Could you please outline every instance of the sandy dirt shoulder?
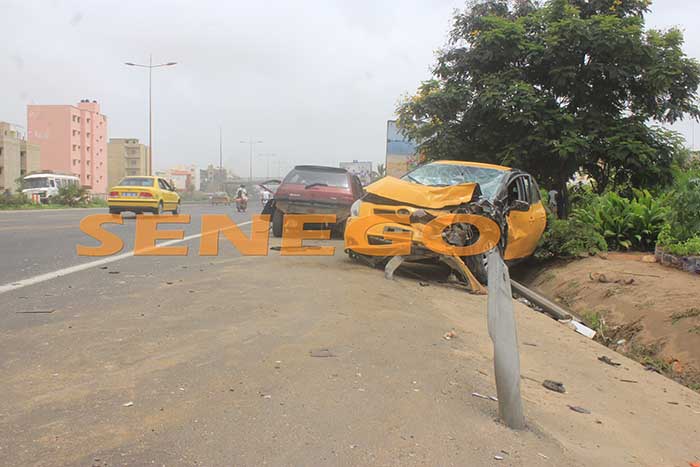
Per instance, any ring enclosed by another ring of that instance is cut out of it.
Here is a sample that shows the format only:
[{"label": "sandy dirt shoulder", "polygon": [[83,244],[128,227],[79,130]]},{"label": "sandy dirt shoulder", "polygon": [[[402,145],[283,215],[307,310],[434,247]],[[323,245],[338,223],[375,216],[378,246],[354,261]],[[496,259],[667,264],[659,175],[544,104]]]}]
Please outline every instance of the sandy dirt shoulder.
[{"label": "sandy dirt shoulder", "polygon": [[659,360],[655,363],[660,365],[690,386],[700,390],[700,275],[692,274],[653,263],[642,262],[645,255],[636,253],[609,253],[605,258],[593,257],[550,266],[529,277],[531,286],[545,295],[561,303],[589,321],[594,320],[601,324],[603,334],[613,334],[616,326],[637,323],[637,332],[625,332],[625,341],[618,346],[612,343],[614,348],[624,353]]},{"label": "sandy dirt shoulder", "polygon": [[[44,323],[3,331],[0,348],[3,358],[0,409],[0,465],[430,465],[609,465],[684,466],[700,457],[700,395],[652,372],[516,302],[521,354],[523,396],[528,430],[514,433],[497,422],[497,403],[471,396],[472,392],[495,395],[490,342],[486,327],[486,298],[436,284],[425,287],[409,277],[386,282],[381,272],[351,262],[339,251],[335,257],[290,258],[277,256],[220,260],[205,270],[179,269],[171,284],[132,282],[121,268],[129,293],[92,303],[74,288],[72,301],[81,312],[59,314]],[[550,392],[540,384],[545,378],[563,382],[566,394]],[[622,365],[615,368],[596,360],[605,354]],[[567,405],[585,407],[591,414],[574,413]],[[448,341],[442,336],[452,329],[457,337]]]}]

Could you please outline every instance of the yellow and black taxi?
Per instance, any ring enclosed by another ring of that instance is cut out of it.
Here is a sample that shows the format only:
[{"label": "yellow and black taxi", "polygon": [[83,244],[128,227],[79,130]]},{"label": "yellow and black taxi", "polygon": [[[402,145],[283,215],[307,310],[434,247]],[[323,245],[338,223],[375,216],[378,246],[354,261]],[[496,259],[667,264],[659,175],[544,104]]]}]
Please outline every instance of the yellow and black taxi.
[{"label": "yellow and black taxi", "polygon": [[138,213],[150,212],[154,214],[162,214],[165,210],[178,215],[180,208],[180,197],[173,186],[163,178],[155,176],[126,176],[118,184],[110,189],[109,196],[107,200],[110,214],[118,214],[125,211]]},{"label": "yellow and black taxi", "polygon": [[[365,216],[406,215],[406,223],[387,222],[373,227],[365,233],[369,244],[381,244],[389,242],[388,235],[397,232],[411,232],[414,253],[427,253],[423,236],[424,227],[431,220],[443,214],[458,213],[468,213],[480,215],[496,221],[500,230],[503,259],[512,262],[532,255],[546,227],[546,212],[540,197],[538,185],[532,176],[523,171],[504,166],[474,162],[441,160],[426,164],[408,173],[401,178],[385,177],[365,187],[366,195],[352,205],[348,225]],[[449,225],[441,235],[447,243],[459,247],[471,245],[479,238],[478,228],[469,224]],[[484,284],[487,279],[486,255],[480,254],[461,258],[468,268]],[[358,256],[353,250],[353,246],[363,244],[364,239],[348,235],[349,229],[345,236],[347,252],[352,256]]]}]

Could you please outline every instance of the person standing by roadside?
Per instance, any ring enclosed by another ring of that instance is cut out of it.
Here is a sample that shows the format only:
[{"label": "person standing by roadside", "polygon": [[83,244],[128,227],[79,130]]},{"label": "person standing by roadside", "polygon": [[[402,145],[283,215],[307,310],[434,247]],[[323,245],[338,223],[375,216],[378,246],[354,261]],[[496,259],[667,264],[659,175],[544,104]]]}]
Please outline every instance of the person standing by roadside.
[{"label": "person standing by roadside", "polygon": [[558,191],[553,189],[548,192],[548,205],[550,210],[554,216],[558,218]]}]

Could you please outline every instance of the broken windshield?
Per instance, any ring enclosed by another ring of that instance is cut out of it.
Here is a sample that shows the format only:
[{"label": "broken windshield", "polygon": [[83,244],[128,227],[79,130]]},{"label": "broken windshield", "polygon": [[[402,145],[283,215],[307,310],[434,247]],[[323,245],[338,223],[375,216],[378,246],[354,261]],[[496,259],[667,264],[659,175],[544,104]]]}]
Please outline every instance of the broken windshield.
[{"label": "broken windshield", "polygon": [[503,170],[490,168],[472,166],[432,163],[420,167],[402,177],[402,179],[411,182],[431,186],[450,186],[468,183],[479,183],[482,194],[487,199],[492,200],[495,196],[501,183],[507,172]]}]

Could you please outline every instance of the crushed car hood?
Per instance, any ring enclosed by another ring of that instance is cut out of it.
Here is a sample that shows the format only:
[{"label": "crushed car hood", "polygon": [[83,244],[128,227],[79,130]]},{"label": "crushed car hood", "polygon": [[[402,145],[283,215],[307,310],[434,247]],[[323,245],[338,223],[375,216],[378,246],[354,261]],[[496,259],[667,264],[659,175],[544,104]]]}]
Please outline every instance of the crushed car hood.
[{"label": "crushed car hood", "polygon": [[409,205],[433,209],[441,209],[446,207],[459,205],[471,201],[477,187],[477,183],[467,183],[453,186],[437,187],[428,186],[410,182],[387,176],[373,183],[366,187],[366,192],[376,196],[392,200]]}]

